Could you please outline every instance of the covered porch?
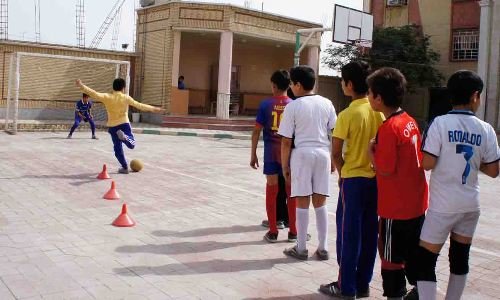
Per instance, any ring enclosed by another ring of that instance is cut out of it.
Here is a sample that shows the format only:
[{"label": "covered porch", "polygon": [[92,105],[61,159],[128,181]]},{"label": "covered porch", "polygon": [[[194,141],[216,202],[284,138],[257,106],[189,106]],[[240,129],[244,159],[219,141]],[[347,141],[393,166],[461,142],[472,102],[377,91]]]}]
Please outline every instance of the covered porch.
[{"label": "covered porch", "polygon": [[[238,32],[200,29],[173,28],[174,32],[173,46],[172,87],[170,111],[173,116],[195,115],[200,117],[205,116],[209,119],[215,117],[220,120],[232,118],[238,116],[238,119],[250,119],[244,117],[255,116],[260,102],[265,98],[271,96],[270,76],[276,69],[288,69],[293,66],[293,61],[295,42],[293,38],[287,39],[280,39],[269,36],[263,37]],[[301,64],[307,64],[318,70],[319,64],[319,45],[313,44],[304,50],[301,55]],[[179,76],[183,76],[186,89],[180,90],[176,87]]]}]

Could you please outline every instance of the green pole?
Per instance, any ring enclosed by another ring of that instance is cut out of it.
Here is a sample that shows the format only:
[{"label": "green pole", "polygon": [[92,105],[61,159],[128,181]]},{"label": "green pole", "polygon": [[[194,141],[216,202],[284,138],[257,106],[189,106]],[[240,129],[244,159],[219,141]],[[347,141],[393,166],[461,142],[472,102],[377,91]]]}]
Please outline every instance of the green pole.
[{"label": "green pole", "polygon": [[300,46],[300,34],[297,30],[296,35],[295,51],[294,56],[294,66],[298,66],[300,62],[300,56],[299,52]]}]

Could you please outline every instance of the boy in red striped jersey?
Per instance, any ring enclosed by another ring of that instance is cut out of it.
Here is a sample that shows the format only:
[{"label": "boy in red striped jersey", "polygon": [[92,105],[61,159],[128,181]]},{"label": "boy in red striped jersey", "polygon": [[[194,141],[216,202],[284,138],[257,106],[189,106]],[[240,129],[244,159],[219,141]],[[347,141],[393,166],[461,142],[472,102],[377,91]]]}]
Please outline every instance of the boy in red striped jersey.
[{"label": "boy in red striped jersey", "polygon": [[399,70],[391,68],[382,68],[375,72],[367,78],[369,89],[368,99],[373,110],[384,113],[386,119],[378,130],[376,138],[372,142],[369,148],[369,154],[376,172],[378,194],[379,234],[379,252],[382,263],[382,274],[384,294],[388,299],[403,299],[407,293],[405,275],[411,285],[416,286],[416,263],[415,259],[421,230],[428,204],[428,188],[422,163],[422,155],[420,151],[421,137],[416,121],[400,108],[403,99],[406,86],[406,81],[404,76]]}]

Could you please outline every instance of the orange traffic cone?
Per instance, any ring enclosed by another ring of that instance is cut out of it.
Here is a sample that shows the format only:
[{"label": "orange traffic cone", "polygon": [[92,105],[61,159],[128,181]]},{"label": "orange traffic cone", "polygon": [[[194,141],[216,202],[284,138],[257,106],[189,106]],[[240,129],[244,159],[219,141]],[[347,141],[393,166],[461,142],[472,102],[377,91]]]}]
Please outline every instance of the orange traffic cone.
[{"label": "orange traffic cone", "polygon": [[115,183],[116,182],[112,181],[110,190],[103,196],[103,198],[109,200],[113,200],[120,199],[120,197],[116,189]]},{"label": "orange traffic cone", "polygon": [[108,175],[107,171],[107,167],[105,163],[103,166],[102,172],[98,174],[97,179],[102,179],[100,180],[109,179],[112,178]]},{"label": "orange traffic cone", "polygon": [[132,218],[128,216],[127,211],[127,205],[125,204],[123,204],[121,214],[114,220],[112,224],[113,226],[122,227],[130,227],[135,226],[135,222]]}]

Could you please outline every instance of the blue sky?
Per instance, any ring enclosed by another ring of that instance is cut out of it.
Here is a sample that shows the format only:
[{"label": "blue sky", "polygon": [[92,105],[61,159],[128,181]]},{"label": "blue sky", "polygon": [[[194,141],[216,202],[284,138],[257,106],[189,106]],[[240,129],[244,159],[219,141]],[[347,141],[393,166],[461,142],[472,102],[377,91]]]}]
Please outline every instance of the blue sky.
[{"label": "blue sky", "polygon": [[[358,9],[362,8],[362,0],[277,0],[250,0],[250,5],[254,8],[260,10],[263,2],[265,11],[304,20],[325,24],[330,28],[332,21],[334,3],[340,4]],[[41,12],[41,42],[72,45],[76,45],[76,22],[75,18],[76,0],[40,0]],[[9,39],[35,41],[35,13],[34,0],[9,0]],[[113,6],[116,0],[85,0],[86,44],[88,46]],[[122,43],[132,44],[134,31],[134,7],[139,7],[138,0],[126,0],[122,10],[120,32],[118,40],[118,49]],[[111,25],[99,47],[105,49],[110,49],[111,45],[112,26]],[[201,0],[200,2],[206,2],[229,3],[244,6],[245,0]],[[327,46],[332,38],[330,33],[324,33],[322,49]],[[130,47],[130,51],[134,48]]]}]

